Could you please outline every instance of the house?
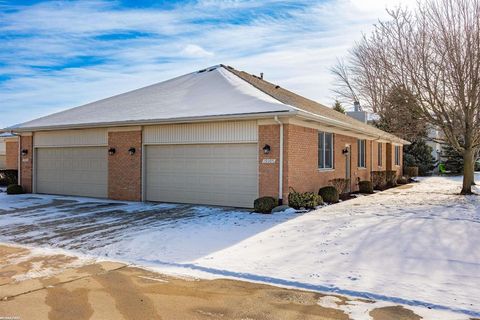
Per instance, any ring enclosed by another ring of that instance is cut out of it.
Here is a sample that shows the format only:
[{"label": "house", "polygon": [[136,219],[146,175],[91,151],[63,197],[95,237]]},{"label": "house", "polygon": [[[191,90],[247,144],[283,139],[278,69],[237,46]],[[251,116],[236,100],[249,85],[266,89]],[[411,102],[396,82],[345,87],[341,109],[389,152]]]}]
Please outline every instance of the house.
[{"label": "house", "polygon": [[0,133],[0,170],[4,170],[6,169],[13,170],[17,170],[18,166],[18,138],[10,133]]},{"label": "house", "polygon": [[356,189],[358,180],[369,180],[371,170],[395,170],[402,175],[402,146],[408,142],[266,81],[261,78],[225,65],[218,65],[136,90],[34,120],[6,129],[20,135],[20,183],[27,192],[96,197],[121,200],[175,202],[244,207],[252,207],[254,199],[260,196],[273,196],[286,200],[290,188],[300,191],[316,191],[334,178],[350,178],[352,191]]}]

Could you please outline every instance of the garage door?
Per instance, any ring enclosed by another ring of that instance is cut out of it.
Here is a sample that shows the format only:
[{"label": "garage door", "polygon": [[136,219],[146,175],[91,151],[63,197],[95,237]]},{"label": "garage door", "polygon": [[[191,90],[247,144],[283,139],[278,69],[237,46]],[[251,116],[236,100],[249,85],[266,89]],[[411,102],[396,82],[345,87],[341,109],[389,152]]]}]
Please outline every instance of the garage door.
[{"label": "garage door", "polygon": [[6,156],[4,155],[0,155],[0,169],[5,169],[6,165]]},{"label": "garage door", "polygon": [[211,144],[207,145],[176,145],[146,146],[146,200],[153,201],[204,204],[241,207],[253,207],[253,202],[258,193],[257,164],[257,144]]},{"label": "garage door", "polygon": [[36,151],[36,193],[68,195],[107,198],[108,168],[107,149],[104,147],[76,147],[74,148],[38,148]]}]

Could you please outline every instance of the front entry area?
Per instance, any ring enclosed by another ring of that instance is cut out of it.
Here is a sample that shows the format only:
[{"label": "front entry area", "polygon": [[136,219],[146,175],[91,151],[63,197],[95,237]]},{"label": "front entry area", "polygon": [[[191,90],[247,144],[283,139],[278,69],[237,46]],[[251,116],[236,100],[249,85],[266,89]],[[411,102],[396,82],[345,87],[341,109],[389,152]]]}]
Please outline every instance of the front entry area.
[{"label": "front entry area", "polygon": [[253,208],[253,202],[258,195],[258,175],[257,144],[249,143],[240,143],[236,144],[154,145],[145,146],[145,200],[150,201],[189,203]]},{"label": "front entry area", "polygon": [[35,166],[36,170],[36,179],[35,184],[37,193],[80,196],[102,198],[106,198],[108,194],[108,153],[106,147],[53,147],[51,148],[37,148]]}]

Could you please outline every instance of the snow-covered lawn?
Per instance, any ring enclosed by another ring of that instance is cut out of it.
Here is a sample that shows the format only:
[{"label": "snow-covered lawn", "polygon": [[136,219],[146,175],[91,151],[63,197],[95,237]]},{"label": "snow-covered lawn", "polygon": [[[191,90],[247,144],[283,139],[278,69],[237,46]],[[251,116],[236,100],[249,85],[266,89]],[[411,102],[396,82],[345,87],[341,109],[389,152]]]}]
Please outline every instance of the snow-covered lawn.
[{"label": "snow-covered lawn", "polygon": [[[427,307],[448,312],[454,311],[476,317],[480,317],[480,196],[459,197],[461,177],[431,177],[418,183],[359,198],[301,215],[293,214],[261,215],[210,207],[158,204],[125,203],[76,198],[30,195],[8,197],[0,193],[0,241],[62,248],[86,254],[108,257],[155,268],[159,271],[197,276],[230,277],[373,299],[419,307]],[[450,319],[462,319],[456,316]]]}]

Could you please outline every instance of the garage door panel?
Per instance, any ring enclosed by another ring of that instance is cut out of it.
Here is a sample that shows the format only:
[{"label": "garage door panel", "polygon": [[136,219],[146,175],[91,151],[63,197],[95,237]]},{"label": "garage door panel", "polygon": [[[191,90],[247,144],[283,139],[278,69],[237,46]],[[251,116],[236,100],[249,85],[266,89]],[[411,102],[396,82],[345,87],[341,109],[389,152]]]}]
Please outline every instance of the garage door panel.
[{"label": "garage door panel", "polygon": [[40,193],[70,195],[78,196],[99,197],[103,198],[107,197],[108,167],[107,151],[105,147],[76,147],[74,148],[38,148],[36,152],[36,192]]},{"label": "garage door panel", "polygon": [[229,206],[252,207],[254,199],[258,196],[257,144],[213,144],[211,145],[176,145],[146,146],[146,199],[150,201],[180,202]]}]

